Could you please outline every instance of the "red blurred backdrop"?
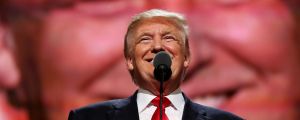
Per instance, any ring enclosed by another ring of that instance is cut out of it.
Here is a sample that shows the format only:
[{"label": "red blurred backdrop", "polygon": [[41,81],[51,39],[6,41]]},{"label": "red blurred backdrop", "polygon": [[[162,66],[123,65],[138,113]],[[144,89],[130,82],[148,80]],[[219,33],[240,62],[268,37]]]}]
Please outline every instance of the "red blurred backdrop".
[{"label": "red blurred backdrop", "polygon": [[190,97],[196,102],[232,112],[249,120],[300,120],[299,92],[298,88],[300,84],[299,37],[299,2],[291,0],[283,1],[275,0],[150,0],[10,0],[0,1],[1,12],[0,53],[0,120],[66,120],[70,110],[89,104],[102,101],[130,96],[137,88],[133,83],[125,65],[123,54],[123,42],[125,33],[132,16],[145,10],[156,8],[182,13],[187,18],[190,29],[189,41],[192,59],[192,64],[181,88]]}]

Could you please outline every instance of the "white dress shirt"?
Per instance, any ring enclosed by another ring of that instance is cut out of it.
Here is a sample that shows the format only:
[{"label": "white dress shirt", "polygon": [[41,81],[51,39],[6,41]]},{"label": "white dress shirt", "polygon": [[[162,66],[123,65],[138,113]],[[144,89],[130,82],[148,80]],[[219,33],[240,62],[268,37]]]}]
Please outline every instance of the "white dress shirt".
[{"label": "white dress shirt", "polygon": [[[156,96],[154,95],[150,92],[146,90],[140,88],[138,91],[137,96],[137,103],[139,115],[139,119],[142,120],[150,120],[156,109],[156,106],[152,105],[151,102]],[[165,110],[166,114],[169,119],[170,120],[180,120],[182,119],[183,111],[185,103],[181,90],[178,87],[178,89],[174,91],[170,94],[166,96],[170,101],[171,103],[171,105],[165,108]]]}]

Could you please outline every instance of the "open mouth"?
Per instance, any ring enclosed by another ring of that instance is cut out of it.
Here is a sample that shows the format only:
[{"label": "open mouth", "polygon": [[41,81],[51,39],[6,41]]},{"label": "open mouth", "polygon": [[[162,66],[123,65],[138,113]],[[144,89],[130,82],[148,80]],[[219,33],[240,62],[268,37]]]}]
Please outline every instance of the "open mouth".
[{"label": "open mouth", "polygon": [[238,89],[230,89],[228,90],[223,91],[207,94],[205,94],[193,97],[193,101],[200,104],[213,107],[219,108],[227,103],[233,99],[238,92]]},{"label": "open mouth", "polygon": [[147,58],[144,60],[152,64],[153,62],[153,58]]},{"label": "open mouth", "polygon": [[256,85],[256,81],[260,79],[255,70],[250,70],[246,67],[242,66],[232,66],[228,67],[227,65],[223,66],[218,66],[214,64],[210,63],[204,63],[206,64],[201,64],[195,68],[194,68],[192,73],[188,74],[187,79],[189,80],[184,83],[182,87],[185,92],[189,97],[193,99],[194,102],[208,106],[224,109],[226,109],[232,104],[237,101],[250,89]]}]

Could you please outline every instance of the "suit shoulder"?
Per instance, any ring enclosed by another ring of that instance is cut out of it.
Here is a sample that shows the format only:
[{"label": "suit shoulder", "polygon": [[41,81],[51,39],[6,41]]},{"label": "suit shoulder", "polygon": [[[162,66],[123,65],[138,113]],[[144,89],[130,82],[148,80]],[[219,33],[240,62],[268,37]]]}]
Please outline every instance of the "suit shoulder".
[{"label": "suit shoulder", "polygon": [[109,112],[114,110],[118,105],[119,107],[121,103],[122,104],[128,100],[126,99],[115,99],[117,100],[112,100],[108,101],[95,103],[90,105],[86,106],[76,109],[70,111],[68,120],[92,120],[94,118],[105,118]]},{"label": "suit shoulder", "polygon": [[204,110],[206,115],[209,119],[210,120],[243,120],[243,119],[236,115],[232,113],[228,112],[222,110],[207,106],[202,105],[195,103],[192,104],[197,108],[195,109],[202,110],[200,109]]}]

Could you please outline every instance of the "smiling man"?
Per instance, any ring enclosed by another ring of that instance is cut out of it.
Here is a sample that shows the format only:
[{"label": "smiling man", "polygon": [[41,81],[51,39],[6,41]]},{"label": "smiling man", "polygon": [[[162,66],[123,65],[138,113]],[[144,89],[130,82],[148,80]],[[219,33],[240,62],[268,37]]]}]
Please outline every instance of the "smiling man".
[{"label": "smiling man", "polygon": [[210,0],[212,1],[199,0],[192,5],[189,13],[187,13],[191,27],[191,52],[193,55],[189,73],[187,76],[187,80],[182,87],[183,91],[196,102],[229,111],[239,115],[249,120],[300,120],[300,115],[299,106],[300,90],[298,89],[300,85],[299,74],[299,26],[299,22],[295,18],[299,17],[299,4],[294,3],[294,10],[290,1],[272,0],[248,1],[241,1],[231,0],[227,1],[219,0]]},{"label": "smiling man", "polygon": [[134,17],[128,28],[125,39],[124,52],[128,69],[134,82],[139,88],[132,96],[126,99],[121,99],[98,103],[86,107],[70,111],[69,120],[93,120],[97,119],[106,120],[114,119],[131,120],[159,120],[155,118],[157,109],[155,101],[160,99],[159,97],[159,87],[160,85],[158,81],[154,79],[153,70],[154,70],[153,63],[153,59],[159,52],[164,51],[171,56],[172,65],[171,66],[172,74],[169,80],[164,83],[163,100],[163,120],[194,120],[198,119],[207,120],[239,120],[242,119],[230,113],[197,104],[192,102],[183,94],[179,88],[190,62],[190,58],[188,40],[188,28],[185,19],[180,14],[154,9],[141,13]]}]

